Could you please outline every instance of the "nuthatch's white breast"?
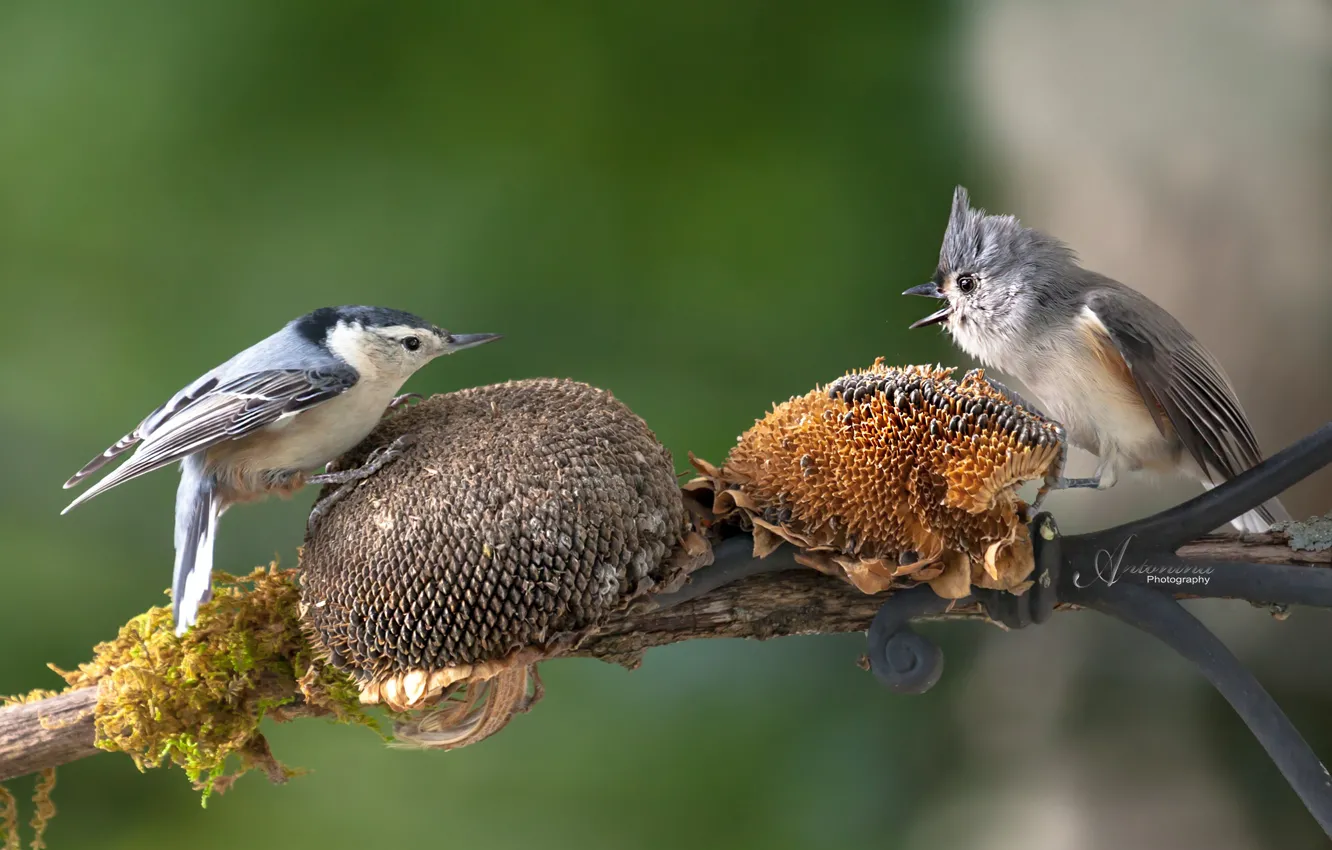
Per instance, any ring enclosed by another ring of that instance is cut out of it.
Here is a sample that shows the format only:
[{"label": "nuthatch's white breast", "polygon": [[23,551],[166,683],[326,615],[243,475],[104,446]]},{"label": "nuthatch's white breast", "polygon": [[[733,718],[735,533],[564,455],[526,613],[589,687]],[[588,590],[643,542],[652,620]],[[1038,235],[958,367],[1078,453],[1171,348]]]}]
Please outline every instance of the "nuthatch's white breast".
[{"label": "nuthatch's white breast", "polygon": [[[910,327],[942,324],[965,352],[991,367],[1015,376],[1035,395],[1044,415],[1062,424],[1070,442],[1099,456],[1095,478],[1062,480],[1060,486],[1109,488],[1121,472],[1143,469],[1184,474],[1211,487],[1257,465],[1264,457],[1231,385],[1217,361],[1173,316],[1142,294],[1114,280],[1079,267],[1073,252],[1057,239],[1021,225],[1014,216],[988,215],[970,207],[966,189],[956,189],[936,273],[931,281],[903,293],[944,299],[947,305]],[[1276,499],[1232,521],[1239,530],[1260,531],[1288,515]]]},{"label": "nuthatch's white breast", "polygon": [[[178,635],[195,623],[199,606],[210,597],[214,538],[219,517],[232,504],[276,494],[287,495],[308,483],[340,483],[362,478],[371,467],[317,476],[309,475],[359,443],[374,429],[386,410],[400,401],[395,395],[410,376],[434,358],[498,339],[496,334],[453,334],[409,313],[379,307],[345,306],[319,309],[301,317],[192,382],[67,481],[64,488],[77,486],[116,457],[134,448],[128,460],[73,501],[64,512],[125,481],[179,461],[183,468],[176,504],[173,612]],[[392,458],[387,453],[376,460],[381,465]]]}]

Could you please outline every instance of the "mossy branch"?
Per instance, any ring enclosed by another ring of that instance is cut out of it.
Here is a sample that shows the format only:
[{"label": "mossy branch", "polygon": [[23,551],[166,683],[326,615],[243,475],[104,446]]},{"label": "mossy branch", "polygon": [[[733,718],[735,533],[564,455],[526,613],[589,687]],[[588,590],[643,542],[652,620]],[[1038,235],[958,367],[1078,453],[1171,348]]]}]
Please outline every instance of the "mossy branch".
[{"label": "mossy branch", "polygon": [[218,574],[206,617],[183,637],[175,636],[169,608],[156,607],[128,622],[114,639],[96,646],[93,659],[68,672],[52,666],[70,688],[59,695],[46,691],[1,700],[0,721],[0,781],[81,758],[100,749],[128,753],[140,769],[175,763],[207,794],[226,788],[235,777],[225,775],[228,762],[236,756],[242,771],[260,767],[275,781],[283,781],[289,773],[274,759],[257,727],[266,716],[281,720],[304,716],[331,716],[340,720],[375,725],[356,700],[357,690],[346,676],[321,662],[306,641],[299,613],[299,591],[292,571],[280,571],[273,565],[241,578]]},{"label": "mossy branch", "polygon": [[[244,767],[262,767],[275,782],[286,777],[256,730],[263,716],[284,720],[313,715],[370,722],[354,701],[354,688],[314,661],[296,623],[294,571],[260,570],[219,593],[214,603],[235,616],[215,618],[214,635],[201,632],[191,651],[156,635],[171,633],[162,608],[131,621],[116,641],[98,647],[98,659],[65,676],[73,687],[62,694],[42,693],[0,710],[0,781],[54,767],[112,748],[129,752],[143,768],[170,760],[185,767],[200,786],[229,781],[220,768],[227,755],[240,755]],[[798,634],[830,634],[865,631],[882,599],[862,594],[842,581],[807,569],[749,577],[672,608],[624,615],[566,654],[632,665],[646,648],[700,638],[769,638]],[[193,716],[197,729],[128,728],[126,724],[149,724],[151,719],[135,712],[133,689],[141,688],[140,698],[155,693],[144,669],[110,669],[107,661],[117,653],[137,655],[157,651],[159,684],[169,689],[187,670],[202,678],[214,675],[219,656],[225,672],[206,693],[211,703],[173,707],[178,716]],[[1332,567],[1332,550],[1292,549],[1283,533],[1206,536],[1178,550],[1186,558]],[[975,608],[952,610],[944,618],[981,617]],[[200,647],[213,647],[212,669],[200,661]],[[106,698],[99,709],[99,687]]]}]

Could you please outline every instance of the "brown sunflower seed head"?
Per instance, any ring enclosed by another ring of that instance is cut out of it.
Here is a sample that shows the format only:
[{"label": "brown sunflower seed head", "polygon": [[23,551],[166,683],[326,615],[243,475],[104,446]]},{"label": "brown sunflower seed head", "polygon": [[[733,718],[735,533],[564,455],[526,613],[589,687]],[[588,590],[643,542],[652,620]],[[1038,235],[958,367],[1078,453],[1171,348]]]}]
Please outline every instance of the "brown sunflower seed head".
[{"label": "brown sunflower seed head", "polygon": [[644,422],[608,392],[568,380],[528,380],[466,390],[432,398],[386,419],[364,443],[338,463],[343,469],[359,466],[371,451],[409,433],[413,439],[403,455],[366,480],[322,516],[308,536],[301,557],[303,614],[314,642],[336,666],[352,674],[362,684],[362,699],[401,709],[420,708],[460,682],[488,680],[533,663],[547,651],[586,632],[655,587],[669,583],[680,568],[679,552],[688,528],[672,459]]},{"label": "brown sunflower seed head", "polygon": [[1012,402],[988,384],[978,370],[955,382],[952,369],[925,366],[887,367],[881,361],[779,405],[740,437],[719,474],[716,510],[722,515],[733,508],[747,515],[760,528],[805,548],[809,560],[833,573],[839,567],[864,590],[890,587],[897,576],[931,580],[951,597],[973,584],[1014,588],[1031,569],[1030,546],[1015,489],[1022,482],[1043,476],[1061,451],[1056,426]]}]

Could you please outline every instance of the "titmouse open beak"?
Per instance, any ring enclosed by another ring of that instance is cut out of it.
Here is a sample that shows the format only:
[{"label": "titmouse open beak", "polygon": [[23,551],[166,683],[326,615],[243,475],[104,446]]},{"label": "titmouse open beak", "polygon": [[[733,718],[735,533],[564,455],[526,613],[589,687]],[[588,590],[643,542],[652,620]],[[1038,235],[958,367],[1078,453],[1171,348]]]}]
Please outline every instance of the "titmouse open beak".
[{"label": "titmouse open beak", "polygon": [[[923,296],[938,299],[947,298],[937,284],[933,282],[928,282],[903,291],[903,295]],[[908,329],[915,329],[946,321],[950,315],[952,309],[950,304],[910,325]]]}]

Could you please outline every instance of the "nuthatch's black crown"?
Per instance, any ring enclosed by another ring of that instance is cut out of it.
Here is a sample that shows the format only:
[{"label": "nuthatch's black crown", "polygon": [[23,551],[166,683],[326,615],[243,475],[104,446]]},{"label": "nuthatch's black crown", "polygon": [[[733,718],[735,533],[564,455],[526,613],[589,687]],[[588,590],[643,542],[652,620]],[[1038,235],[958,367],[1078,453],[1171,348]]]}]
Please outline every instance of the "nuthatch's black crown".
[{"label": "nuthatch's black crown", "polygon": [[328,331],[340,322],[353,323],[372,328],[395,326],[399,325],[420,328],[434,328],[434,324],[414,314],[389,308],[355,305],[319,308],[293,321],[294,328],[308,339],[315,342],[321,342],[326,338]]}]

